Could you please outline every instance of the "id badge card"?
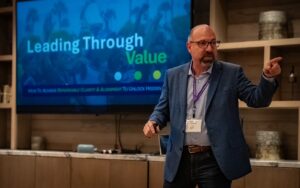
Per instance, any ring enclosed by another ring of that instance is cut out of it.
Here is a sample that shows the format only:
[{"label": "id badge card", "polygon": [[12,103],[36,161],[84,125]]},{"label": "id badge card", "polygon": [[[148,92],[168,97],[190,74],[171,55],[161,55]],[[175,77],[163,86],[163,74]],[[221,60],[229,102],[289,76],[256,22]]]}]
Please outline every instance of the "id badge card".
[{"label": "id badge card", "polygon": [[201,131],[202,119],[196,119],[192,118],[194,119],[187,119],[186,122],[186,132],[190,133],[194,132],[192,133],[197,133],[195,132],[200,133]]}]

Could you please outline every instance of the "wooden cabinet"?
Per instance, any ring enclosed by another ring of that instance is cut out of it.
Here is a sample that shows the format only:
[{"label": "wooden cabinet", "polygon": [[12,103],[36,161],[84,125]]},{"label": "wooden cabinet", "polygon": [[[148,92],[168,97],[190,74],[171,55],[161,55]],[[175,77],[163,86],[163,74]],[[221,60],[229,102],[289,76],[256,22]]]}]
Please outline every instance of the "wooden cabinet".
[{"label": "wooden cabinet", "polygon": [[70,158],[54,157],[38,157],[34,156],[14,155],[0,155],[0,187],[15,188],[34,188],[36,187],[41,188],[66,187],[70,187]]},{"label": "wooden cabinet", "polygon": [[149,188],[154,188],[163,187],[163,183],[164,181],[163,177],[164,171],[164,162],[156,161],[149,161]]},{"label": "wooden cabinet", "polygon": [[[257,84],[261,76],[264,63],[277,56],[282,56],[284,60],[281,65],[282,67],[282,74],[278,79],[279,83],[279,87],[269,108],[259,109],[248,108],[244,103],[240,102],[241,114],[246,138],[252,157],[255,157],[255,151],[256,147],[255,136],[256,131],[260,130],[264,130],[268,131],[272,130],[281,132],[283,142],[282,147],[284,159],[299,160],[300,158],[300,83],[299,79],[294,82],[289,81],[289,74],[293,71],[296,76],[300,76],[300,12],[299,14],[300,4],[298,0],[289,0],[291,1],[279,0],[275,1],[267,0],[240,1],[234,0],[210,0],[210,24],[214,29],[217,36],[222,42],[218,50],[220,59],[241,65],[248,78]],[[287,12],[289,37],[284,39],[258,40],[259,28],[259,15],[261,11],[280,10]]]},{"label": "wooden cabinet", "polygon": [[147,161],[141,161],[119,160],[92,159],[72,158],[71,188],[79,188],[84,187],[95,188],[99,187],[116,188],[120,187],[129,188],[138,188],[147,187]]},{"label": "wooden cabinet", "polygon": [[73,188],[90,187],[90,188],[103,187],[109,187],[109,161],[107,160],[101,160],[91,159],[87,160],[85,159],[73,158],[72,161],[72,170],[73,168],[71,175],[72,179],[71,184]]},{"label": "wooden cabinet", "polygon": [[71,160],[70,158],[60,157],[36,157],[35,164],[36,171],[35,176],[35,187],[42,188],[67,187],[66,188],[70,187],[70,180]]},{"label": "wooden cabinet", "polygon": [[0,148],[7,148],[16,149],[17,145],[17,133],[16,103],[15,92],[16,86],[15,82],[16,74],[16,61],[15,38],[15,24],[14,2],[6,0],[1,2],[0,7],[0,23],[1,25],[0,34],[0,88],[3,94],[3,85],[9,85],[11,89],[10,94],[10,103],[2,102],[3,97],[1,98],[0,107]]},{"label": "wooden cabinet", "polygon": [[137,161],[117,160],[110,160],[110,172],[109,176],[110,182],[110,188],[117,188],[121,187],[126,188],[136,188],[147,187],[147,177],[148,175],[147,170],[148,162],[146,161]]},{"label": "wooden cabinet", "polygon": [[35,186],[35,157],[31,156],[18,156],[0,155],[0,187],[7,188],[34,188]]},{"label": "wooden cabinet", "polygon": [[[109,159],[95,158],[83,158],[71,157],[71,154],[53,153],[48,155],[44,153],[23,151],[10,151],[5,154],[0,154],[0,187],[7,188],[52,188],[56,187],[69,188],[81,188],[85,187],[92,188],[117,188],[121,187],[128,188],[144,188],[148,187],[148,161],[144,160]],[[94,157],[92,153],[90,157]]]},{"label": "wooden cabinet", "polygon": [[[0,149],[19,149],[30,148],[30,126],[27,122],[26,116],[22,117],[18,117],[16,111],[16,23],[15,25],[16,17],[15,8],[16,0],[4,0],[0,2],[0,26],[1,24],[0,33],[0,93],[3,93],[4,84],[10,86],[10,98],[9,102],[3,102],[3,95],[0,95]],[[18,122],[20,122],[21,126],[18,126]]]},{"label": "wooden cabinet", "polygon": [[284,188],[282,187],[291,188],[299,188],[299,169],[297,168],[289,168],[267,167],[253,167],[253,172],[246,176],[245,179],[245,188],[256,188],[260,187],[267,188]]}]

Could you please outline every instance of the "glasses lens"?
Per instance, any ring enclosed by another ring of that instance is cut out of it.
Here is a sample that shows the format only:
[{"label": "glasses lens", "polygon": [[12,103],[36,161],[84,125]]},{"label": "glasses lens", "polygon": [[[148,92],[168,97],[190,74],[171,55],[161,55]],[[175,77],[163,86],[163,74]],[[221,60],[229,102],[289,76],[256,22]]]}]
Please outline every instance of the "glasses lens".
[{"label": "glasses lens", "polygon": [[212,46],[210,47],[218,47],[220,43],[220,41],[214,41],[216,40],[210,41],[201,40],[199,41],[192,41],[192,43],[196,43],[200,48],[207,48],[209,44],[210,45]]},{"label": "glasses lens", "polygon": [[208,42],[206,41],[198,41],[197,43],[200,48],[206,48],[208,46]]}]

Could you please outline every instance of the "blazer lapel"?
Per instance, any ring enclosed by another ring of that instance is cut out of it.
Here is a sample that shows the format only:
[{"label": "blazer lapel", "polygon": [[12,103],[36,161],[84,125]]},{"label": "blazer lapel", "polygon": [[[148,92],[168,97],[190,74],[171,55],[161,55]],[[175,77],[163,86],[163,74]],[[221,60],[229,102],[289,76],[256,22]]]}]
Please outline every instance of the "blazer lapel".
[{"label": "blazer lapel", "polygon": [[180,76],[179,81],[180,79],[179,86],[180,90],[176,92],[180,92],[180,96],[181,96],[179,100],[181,100],[180,103],[180,105],[184,108],[183,111],[186,112],[187,104],[187,96],[188,74],[191,62],[189,63],[187,63],[182,69],[179,75]]},{"label": "blazer lapel", "polygon": [[217,61],[216,61],[213,66],[213,69],[211,75],[211,79],[208,90],[208,93],[206,107],[206,111],[207,111],[209,107],[215,93],[222,73],[222,64]]}]

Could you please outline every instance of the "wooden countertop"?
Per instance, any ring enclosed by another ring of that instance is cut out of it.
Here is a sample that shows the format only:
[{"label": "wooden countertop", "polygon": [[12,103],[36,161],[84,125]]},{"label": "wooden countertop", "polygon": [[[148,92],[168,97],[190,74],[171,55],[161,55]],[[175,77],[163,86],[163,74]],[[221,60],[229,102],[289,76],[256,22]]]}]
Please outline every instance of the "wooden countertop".
[{"label": "wooden countertop", "polygon": [[[160,156],[156,156],[147,154],[112,154],[90,153],[81,153],[73,152],[51,151],[47,151],[25,150],[19,150],[1,149],[0,151],[0,155],[20,155],[25,156],[48,157],[61,157],[78,158],[95,159],[99,159],[122,160],[137,160],[142,161],[163,162],[165,161],[165,157],[164,155]],[[300,168],[300,161],[294,160],[266,160],[254,159],[250,159],[251,165],[254,166],[260,166],[279,167],[296,168]]]}]

